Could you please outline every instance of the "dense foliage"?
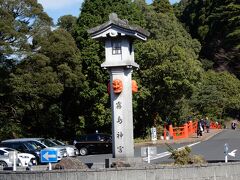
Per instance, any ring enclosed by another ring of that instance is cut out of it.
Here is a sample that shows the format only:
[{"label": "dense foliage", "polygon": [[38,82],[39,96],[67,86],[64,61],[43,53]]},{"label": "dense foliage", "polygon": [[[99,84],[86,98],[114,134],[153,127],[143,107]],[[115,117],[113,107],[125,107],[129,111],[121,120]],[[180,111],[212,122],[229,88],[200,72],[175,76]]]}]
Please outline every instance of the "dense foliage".
[{"label": "dense foliage", "polygon": [[192,102],[196,112],[198,111],[204,114],[208,114],[212,117],[218,118],[222,118],[223,120],[225,114],[232,115],[236,114],[236,111],[240,109],[240,81],[234,76],[227,72],[222,72],[218,73],[211,70],[210,70],[205,73],[204,74],[202,82],[198,84],[194,94],[193,95],[191,101]]},{"label": "dense foliage", "polygon": [[[15,1],[0,0],[0,84],[1,82],[0,91],[0,138],[5,137],[10,137],[21,134],[21,126],[22,114],[18,110],[16,106],[16,102],[18,102],[18,97],[13,95],[14,88],[11,86],[9,78],[10,78],[10,74],[14,71],[17,63],[27,56],[31,56],[34,51],[31,50],[31,45],[28,41],[34,36],[43,33],[46,29],[46,31],[50,30],[50,25],[52,24],[51,19],[47,14],[43,12],[42,5],[38,4],[36,0],[13,0]],[[19,113],[21,114],[19,117]]]},{"label": "dense foliage", "polygon": [[[0,138],[44,136],[70,140],[80,134],[98,131],[111,133],[111,120],[110,99],[106,89],[109,78],[108,72],[99,66],[104,62],[104,47],[102,43],[91,39],[88,34],[87,30],[107,21],[111,12],[117,13],[119,18],[128,20],[130,24],[138,25],[151,32],[147,42],[135,41],[135,61],[140,65],[140,69],[134,69],[133,78],[138,82],[139,92],[133,95],[135,136],[145,136],[152,125],[160,126],[170,120],[176,124],[182,124],[189,116],[204,115],[217,119],[229,117],[235,118],[239,115],[240,109],[239,54],[240,43],[239,22],[239,1],[229,0],[220,1],[214,0],[182,0],[179,4],[171,5],[168,0],[155,0],[149,5],[143,0],[103,0],[85,0],[82,5],[80,14],[77,18],[70,15],[60,17],[56,27],[53,31],[51,19],[43,10],[42,6],[35,0],[0,0]],[[224,71],[216,73],[215,69]]]},{"label": "dense foliage", "polygon": [[198,0],[185,1],[187,0],[183,1],[176,7],[178,16],[185,25],[193,37],[197,38],[201,41],[202,45],[202,49],[200,55],[203,59],[207,59],[213,62],[213,68],[220,71],[225,70],[229,71],[235,74],[239,79],[240,75],[239,67],[240,51],[240,4],[239,0],[204,0],[206,1]]},{"label": "dense foliage", "polygon": [[[138,108],[135,115],[136,119],[136,130],[142,134],[146,131],[146,127],[153,124],[156,126],[164,123],[167,118],[174,119],[184,119],[190,114],[189,109],[185,108],[187,99],[191,96],[194,87],[201,77],[202,70],[200,62],[197,60],[200,47],[200,45],[198,41],[192,39],[190,36],[178,21],[174,15],[172,10],[168,11],[170,4],[163,6],[161,5],[161,1],[154,1],[153,6],[145,13],[147,21],[146,28],[150,30],[151,36],[146,43],[138,43],[136,47],[136,61],[141,65],[137,75],[139,79],[139,82],[143,87],[139,93],[141,97],[138,100]],[[159,7],[164,7],[161,11]],[[178,125],[181,122],[177,121]]]}]

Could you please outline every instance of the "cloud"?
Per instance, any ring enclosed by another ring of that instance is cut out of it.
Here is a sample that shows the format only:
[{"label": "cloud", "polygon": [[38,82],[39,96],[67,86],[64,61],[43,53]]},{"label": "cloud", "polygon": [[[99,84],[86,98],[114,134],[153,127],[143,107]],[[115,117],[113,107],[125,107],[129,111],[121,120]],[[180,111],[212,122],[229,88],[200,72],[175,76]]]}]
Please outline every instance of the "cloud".
[{"label": "cloud", "polygon": [[38,0],[38,3],[42,4],[42,6],[43,6],[45,10],[57,10],[67,8],[74,6],[80,7],[83,1],[84,0]]}]

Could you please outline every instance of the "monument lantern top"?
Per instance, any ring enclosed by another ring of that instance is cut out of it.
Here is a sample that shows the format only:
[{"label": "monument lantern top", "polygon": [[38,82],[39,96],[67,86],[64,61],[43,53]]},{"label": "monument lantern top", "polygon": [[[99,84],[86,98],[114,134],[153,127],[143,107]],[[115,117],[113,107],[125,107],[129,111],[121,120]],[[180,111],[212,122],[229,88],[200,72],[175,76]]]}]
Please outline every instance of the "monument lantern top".
[{"label": "monument lantern top", "polygon": [[103,24],[89,30],[88,31],[88,32],[93,39],[99,40],[104,42],[105,44],[105,56],[106,60],[101,65],[101,67],[106,68],[126,67],[127,68],[137,67],[138,69],[139,65],[138,64],[134,62],[134,50],[133,41],[134,39],[138,39],[146,41],[150,33],[140,27],[132,25],[129,25],[127,20],[122,20],[118,18],[117,14],[113,13],[112,12],[109,16],[109,21]]},{"label": "monument lantern top", "polygon": [[150,35],[150,33],[142,28],[138,26],[133,25],[129,25],[127,20],[122,20],[118,18],[117,14],[113,13],[112,12],[109,16],[109,21],[103,24],[93,28],[89,30],[88,31],[88,32],[94,40],[95,39],[101,40],[108,37],[112,37],[127,36],[133,37],[146,41],[148,36]]}]

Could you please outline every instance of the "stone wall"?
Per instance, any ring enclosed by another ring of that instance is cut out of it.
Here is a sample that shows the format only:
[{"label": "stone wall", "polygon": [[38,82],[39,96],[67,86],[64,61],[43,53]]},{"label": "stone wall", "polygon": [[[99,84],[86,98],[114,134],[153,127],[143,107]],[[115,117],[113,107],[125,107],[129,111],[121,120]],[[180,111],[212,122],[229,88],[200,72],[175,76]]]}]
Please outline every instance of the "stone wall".
[{"label": "stone wall", "polygon": [[74,170],[42,171],[24,171],[10,172],[0,171],[0,180],[240,180],[240,162],[238,162],[225,164],[225,163],[208,164],[200,166],[184,166],[180,167],[162,166],[154,166],[138,168],[116,168],[89,170]]}]

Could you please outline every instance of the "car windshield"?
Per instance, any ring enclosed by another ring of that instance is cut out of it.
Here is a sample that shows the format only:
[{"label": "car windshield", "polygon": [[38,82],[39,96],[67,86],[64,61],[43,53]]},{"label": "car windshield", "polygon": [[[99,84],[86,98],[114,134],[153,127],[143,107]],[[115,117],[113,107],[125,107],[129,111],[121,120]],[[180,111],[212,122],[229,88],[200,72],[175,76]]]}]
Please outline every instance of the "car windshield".
[{"label": "car windshield", "polygon": [[40,143],[33,141],[26,143],[26,146],[31,150],[37,150],[47,148],[45,146]]},{"label": "car windshield", "polygon": [[27,148],[31,150],[35,150],[38,149],[37,145],[33,143],[32,144],[30,143],[26,143]]},{"label": "car windshield", "polygon": [[47,139],[41,139],[40,142],[44,144],[48,147],[52,147],[58,145],[53,142]]},{"label": "car windshield", "polygon": [[79,137],[79,138],[76,139],[81,142],[82,141],[104,141],[111,142],[112,140],[111,141],[111,136],[106,134],[87,134],[89,135],[84,135]]},{"label": "car windshield", "polygon": [[58,140],[54,139],[55,140],[52,140],[55,144],[64,146],[66,145],[62,142]]}]

